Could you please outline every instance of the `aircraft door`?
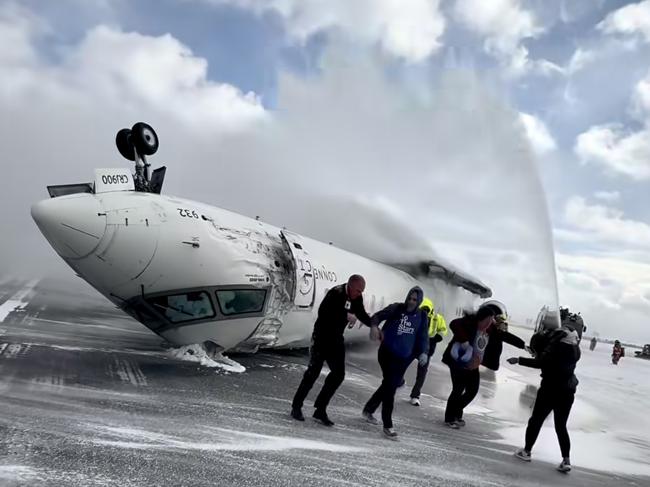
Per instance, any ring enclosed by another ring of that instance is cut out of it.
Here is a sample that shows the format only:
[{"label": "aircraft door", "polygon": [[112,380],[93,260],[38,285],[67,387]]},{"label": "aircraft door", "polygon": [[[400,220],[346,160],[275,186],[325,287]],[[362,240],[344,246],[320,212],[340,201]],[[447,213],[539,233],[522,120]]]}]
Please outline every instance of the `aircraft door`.
[{"label": "aircraft door", "polygon": [[314,304],[315,289],[314,264],[304,247],[302,237],[289,231],[283,230],[281,233],[283,244],[292,256],[294,267],[293,301],[296,306],[302,308],[310,308]]}]

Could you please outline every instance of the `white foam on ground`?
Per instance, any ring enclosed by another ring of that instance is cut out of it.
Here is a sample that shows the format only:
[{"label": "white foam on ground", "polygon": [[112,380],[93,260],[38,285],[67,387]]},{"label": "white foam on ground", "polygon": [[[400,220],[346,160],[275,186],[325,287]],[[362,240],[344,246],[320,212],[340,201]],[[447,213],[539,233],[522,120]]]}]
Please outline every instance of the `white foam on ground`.
[{"label": "white foam on ground", "polygon": [[32,480],[38,477],[38,471],[31,467],[22,465],[0,465],[0,480],[19,481],[23,481]]},{"label": "white foam on ground", "polygon": [[265,451],[312,450],[334,452],[360,452],[365,450],[361,448],[293,437],[264,435],[242,431],[219,428],[212,428],[215,432],[214,438],[201,438],[196,441],[189,441],[172,436],[141,429],[122,427],[100,427],[103,431],[114,437],[110,439],[92,439],[93,444],[123,448],[153,450],[151,449],[169,450],[176,449],[194,451]]},{"label": "white foam on ground", "polygon": [[214,359],[208,355],[204,348],[199,344],[191,344],[182,347],[170,349],[169,353],[173,358],[185,361],[197,363],[206,367],[219,368],[228,372],[241,373],[245,372],[246,368],[237,362],[219,353]]},{"label": "white foam on ground", "polygon": [[[569,430],[571,445],[571,460],[574,467],[578,468],[582,467],[597,470],[605,470],[622,473],[628,475],[637,475],[650,476],[650,463],[646,455],[631,443],[635,439],[627,435],[621,437],[613,433],[589,433]],[[543,427],[532,451],[533,459],[559,464],[561,455],[558,442],[552,422]],[[498,431],[503,438],[497,442],[504,444],[523,446],[525,431],[525,427],[514,427]],[[645,433],[639,432],[639,436]]]},{"label": "white foam on ground", "polygon": [[39,280],[36,279],[29,282],[0,306],[0,322],[3,322],[10,313],[17,310],[22,309],[28,304],[29,300],[28,298],[34,287],[38,284]]},{"label": "white foam on ground", "polygon": [[[576,375],[580,381],[568,424],[572,444],[571,451],[572,463],[576,466],[602,471],[622,473],[632,475],[650,475],[650,440],[647,435],[650,431],[647,409],[650,399],[650,382],[646,379],[650,374],[650,362],[625,356],[617,366],[611,364],[611,346],[599,342],[595,351],[588,351],[588,343],[581,343],[582,356],[576,367]],[[509,382],[505,382],[497,387],[496,396],[502,396],[500,402],[492,400],[494,404],[505,404],[506,400],[513,401],[512,394],[522,390],[514,387],[517,382],[539,386],[539,370],[504,364],[497,374],[507,371]],[[561,456],[551,414],[547,420],[533,449],[533,459],[559,463]],[[504,419],[507,415],[511,425],[498,431],[503,438],[497,442],[518,448],[523,446],[527,417],[513,422],[509,409],[495,408],[494,416]],[[513,372],[522,376],[514,377]]]}]

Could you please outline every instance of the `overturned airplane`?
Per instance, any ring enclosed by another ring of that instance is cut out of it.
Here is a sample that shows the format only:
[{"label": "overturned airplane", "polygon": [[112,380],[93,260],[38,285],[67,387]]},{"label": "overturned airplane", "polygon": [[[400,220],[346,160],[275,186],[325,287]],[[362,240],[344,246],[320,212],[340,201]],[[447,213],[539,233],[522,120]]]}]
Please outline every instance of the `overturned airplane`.
[{"label": "overturned airplane", "polygon": [[[201,203],[161,194],[166,167],[151,172],[147,158],[158,150],[158,137],[148,124],[138,123],[131,128],[118,131],[116,142],[120,153],[135,164],[135,174],[126,168],[95,169],[95,182],[48,186],[50,198],[32,205],[32,217],[53,248],[76,273],[121,309],[175,346],[199,343],[211,351],[237,350],[254,352],[259,348],[303,346],[309,343],[312,327],[320,302],[331,287],[345,282],[351,274],[362,274],[368,283],[363,299],[370,314],[395,301],[402,301],[405,290],[416,284],[422,285],[441,311],[452,319],[479,299],[492,296],[490,289],[469,275],[434,261],[398,264],[381,263],[242,215]],[[357,328],[346,331],[353,337],[365,336],[365,331]]]}]

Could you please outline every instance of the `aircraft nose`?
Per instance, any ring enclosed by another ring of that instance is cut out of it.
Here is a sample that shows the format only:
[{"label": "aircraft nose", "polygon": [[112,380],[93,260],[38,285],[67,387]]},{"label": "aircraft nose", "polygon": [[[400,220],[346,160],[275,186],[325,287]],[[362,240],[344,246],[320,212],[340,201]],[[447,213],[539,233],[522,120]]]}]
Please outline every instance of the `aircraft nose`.
[{"label": "aircraft nose", "polygon": [[31,209],[32,217],[43,234],[52,246],[62,257],[76,259],[82,258],[90,254],[99,244],[105,232],[106,226],[106,218],[100,203],[93,195],[87,194],[61,196],[35,203]]}]

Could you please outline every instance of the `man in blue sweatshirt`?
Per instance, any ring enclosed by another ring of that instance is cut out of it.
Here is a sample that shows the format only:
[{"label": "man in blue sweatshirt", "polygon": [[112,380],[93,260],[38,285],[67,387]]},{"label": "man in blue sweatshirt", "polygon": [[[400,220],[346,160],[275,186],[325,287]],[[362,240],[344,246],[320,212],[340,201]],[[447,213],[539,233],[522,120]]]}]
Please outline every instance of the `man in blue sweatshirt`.
[{"label": "man in blue sweatshirt", "polygon": [[383,376],[382,383],[365,405],[362,414],[367,421],[373,424],[379,424],[373,415],[381,402],[382,409],[383,432],[389,438],[394,439],[398,435],[393,428],[392,417],[395,392],[407,368],[414,358],[418,358],[420,365],[428,360],[428,318],[426,312],[419,308],[423,300],[423,290],[416,286],[410,290],[404,303],[395,303],[388,306],[374,315],[371,320],[371,325],[376,326],[385,321],[383,328],[383,338],[377,355]]}]

